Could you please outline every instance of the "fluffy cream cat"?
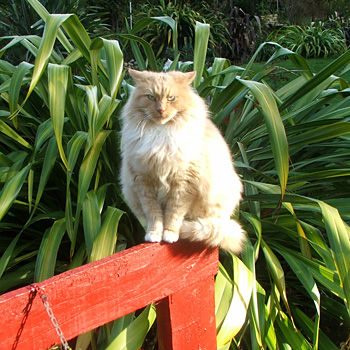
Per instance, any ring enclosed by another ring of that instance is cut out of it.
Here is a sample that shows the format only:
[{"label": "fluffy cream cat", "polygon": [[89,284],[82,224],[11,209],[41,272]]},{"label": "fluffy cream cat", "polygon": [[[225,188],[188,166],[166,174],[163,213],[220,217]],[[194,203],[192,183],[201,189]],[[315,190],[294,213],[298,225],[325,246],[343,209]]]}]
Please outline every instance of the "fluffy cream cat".
[{"label": "fluffy cream cat", "polygon": [[128,70],[136,84],[122,112],[122,157],[121,180],[123,194],[128,204],[135,214],[145,218],[147,222],[146,241],[155,242],[174,242],[181,238],[197,241],[202,241],[211,246],[218,246],[235,253],[241,251],[245,236],[239,224],[229,218],[241,200],[242,185],[233,167],[229,149],[219,131],[209,118],[205,102],[190,86],[195,76],[195,72],[184,73],[180,72],[157,73],[156,72]]}]

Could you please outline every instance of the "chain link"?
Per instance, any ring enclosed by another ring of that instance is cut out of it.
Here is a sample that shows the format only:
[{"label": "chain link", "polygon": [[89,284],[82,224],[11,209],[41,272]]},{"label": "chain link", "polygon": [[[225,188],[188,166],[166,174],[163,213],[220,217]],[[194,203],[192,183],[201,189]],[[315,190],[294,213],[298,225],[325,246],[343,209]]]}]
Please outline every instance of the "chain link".
[{"label": "chain link", "polygon": [[58,336],[64,349],[65,350],[72,350],[69,345],[60,327],[51,307],[46,295],[45,294],[43,288],[38,286],[36,283],[33,287],[34,289],[39,295],[42,301],[47,313],[50,318],[52,324],[55,329]]}]

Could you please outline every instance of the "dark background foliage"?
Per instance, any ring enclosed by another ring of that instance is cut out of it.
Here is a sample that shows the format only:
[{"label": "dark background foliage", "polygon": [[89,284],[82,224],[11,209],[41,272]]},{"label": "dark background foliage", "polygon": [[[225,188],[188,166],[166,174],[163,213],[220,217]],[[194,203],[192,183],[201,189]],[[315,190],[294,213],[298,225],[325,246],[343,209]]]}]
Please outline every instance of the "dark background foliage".
[{"label": "dark background foliage", "polygon": [[[41,2],[50,13],[76,13],[89,34],[93,37],[102,35],[111,37],[115,37],[117,33],[126,33],[132,24],[141,18],[147,16],[169,16],[177,20],[179,44],[182,60],[188,60],[192,53],[195,21],[209,23],[211,27],[209,46],[209,57],[225,57],[234,62],[240,62],[249,58],[253,55],[256,49],[272,32],[283,24],[309,25],[313,21],[327,21],[330,17],[336,26],[342,28],[345,37],[348,41],[350,36],[349,26],[350,6],[347,0],[259,0],[245,1],[241,0],[209,1],[198,2],[193,0],[181,1],[149,0],[145,2],[136,1],[98,0],[94,1],[82,0],[60,0],[56,1],[42,0]],[[0,3],[0,36],[27,35],[40,35],[43,29],[43,24],[41,19],[25,0],[8,0]],[[172,33],[170,29],[163,25],[158,24],[146,28],[143,32],[139,33],[141,37],[150,42],[158,58],[169,58],[169,45]],[[18,48],[16,53],[11,58],[11,62],[20,62],[22,56],[27,54],[25,50]],[[129,52],[125,52],[127,59]],[[0,47],[4,45],[0,41]]]}]

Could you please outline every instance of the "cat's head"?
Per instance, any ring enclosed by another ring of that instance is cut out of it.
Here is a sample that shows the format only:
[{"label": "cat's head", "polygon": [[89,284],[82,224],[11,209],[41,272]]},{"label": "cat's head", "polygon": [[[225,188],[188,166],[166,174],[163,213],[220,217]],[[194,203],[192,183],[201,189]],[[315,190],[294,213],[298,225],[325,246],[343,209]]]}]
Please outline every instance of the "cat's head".
[{"label": "cat's head", "polygon": [[149,119],[158,124],[165,124],[172,120],[176,122],[176,117],[182,114],[187,110],[195,103],[193,97],[194,93],[190,85],[194,79],[196,74],[195,72],[177,72],[173,71],[165,73],[163,72],[138,71],[130,69],[129,72],[136,84],[136,88],[133,95],[133,108],[140,111]]}]

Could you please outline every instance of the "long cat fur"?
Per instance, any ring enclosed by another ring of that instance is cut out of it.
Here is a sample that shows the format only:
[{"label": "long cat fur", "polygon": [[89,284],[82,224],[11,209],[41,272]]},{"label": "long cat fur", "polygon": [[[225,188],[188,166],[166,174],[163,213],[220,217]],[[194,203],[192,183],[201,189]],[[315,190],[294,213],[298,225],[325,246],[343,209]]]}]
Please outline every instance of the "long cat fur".
[{"label": "long cat fur", "polygon": [[144,71],[128,70],[136,84],[122,112],[122,164],[120,176],[124,198],[134,213],[146,219],[147,225],[145,240],[152,242],[174,242],[181,238],[197,241],[202,241],[211,246],[219,246],[234,253],[240,253],[246,235],[238,223],[230,218],[241,198],[242,184],[234,169],[229,148],[219,131],[209,118],[205,102],[190,86],[195,76],[195,72],[184,73],[180,72],[159,73]]}]

